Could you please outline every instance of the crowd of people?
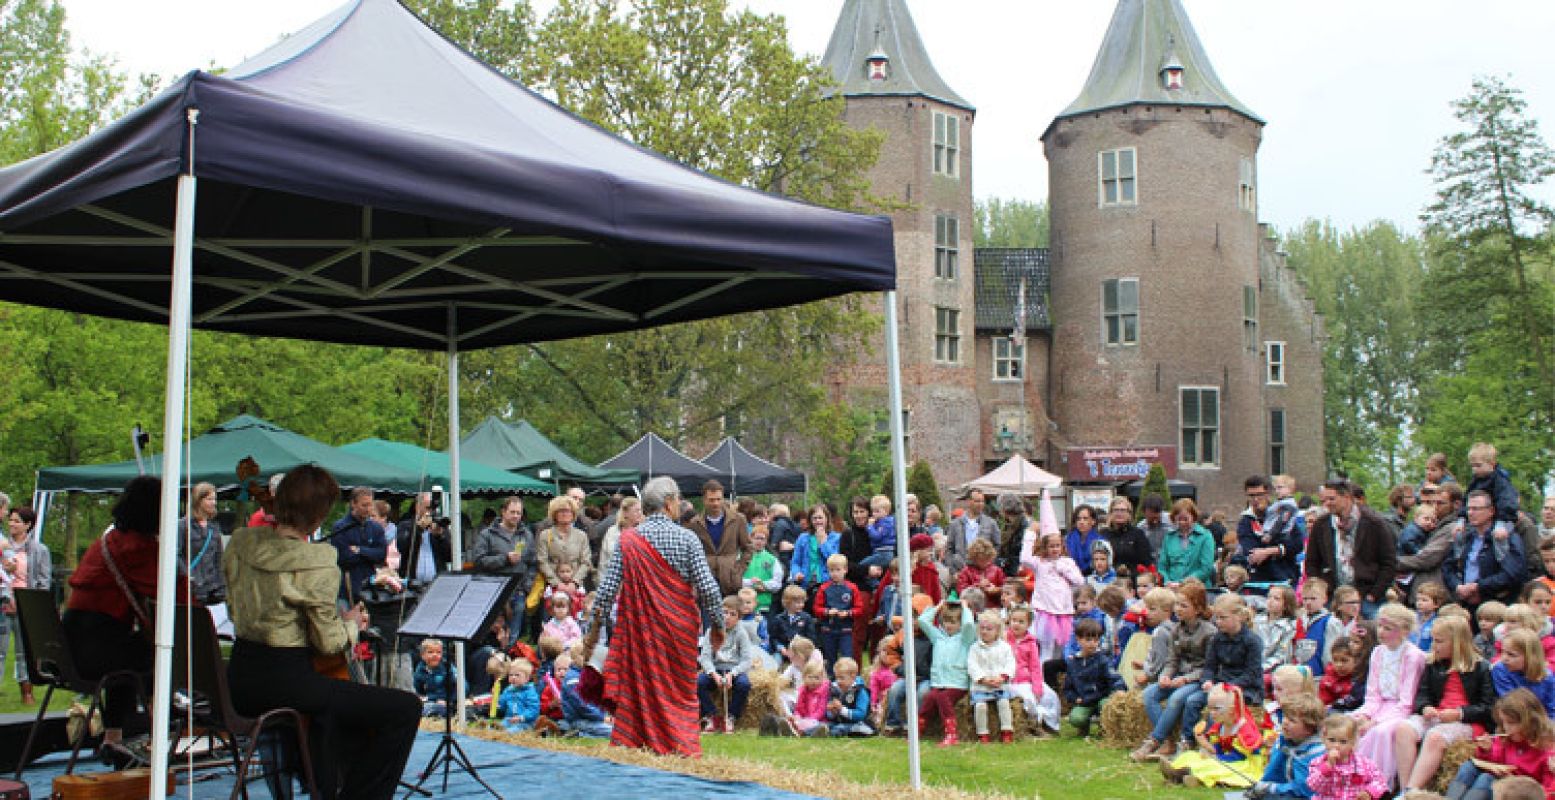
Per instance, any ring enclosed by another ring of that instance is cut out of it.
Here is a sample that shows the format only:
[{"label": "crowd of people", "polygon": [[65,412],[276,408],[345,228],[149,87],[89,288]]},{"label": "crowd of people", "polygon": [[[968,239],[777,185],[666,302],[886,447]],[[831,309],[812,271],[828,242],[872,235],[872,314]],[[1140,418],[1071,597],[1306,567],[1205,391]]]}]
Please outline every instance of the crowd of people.
[{"label": "crowd of people", "polygon": [[[1136,692],[1152,729],[1128,757],[1158,762],[1169,780],[1236,788],[1264,797],[1369,797],[1430,787],[1451,743],[1473,739],[1480,747],[1456,774],[1449,797],[1479,798],[1517,789],[1519,776],[1555,793],[1555,628],[1555,497],[1536,516],[1524,511],[1492,446],[1480,444],[1467,453],[1472,477],[1460,486],[1439,454],[1427,462],[1422,481],[1390,490],[1386,510],[1370,506],[1359,486],[1341,478],[1323,484],[1314,503],[1286,476],[1247,478],[1241,514],[1203,514],[1193,500],[1145,496],[1138,520],[1129,498],[1072,509],[1066,527],[1035,518],[1025,498],[973,491],[946,511],[905,497],[910,563],[898,563],[895,513],[888,497],[855,497],[841,510],[824,501],[803,509],[728,500],[716,480],[705,484],[697,511],[667,478],[648,482],[641,494],[588,505],[579,489],[551,499],[539,524],[527,524],[519,497],[499,502],[472,535],[466,561],[474,570],[515,578],[513,598],[463,665],[452,664],[447,644],[429,638],[400,645],[415,669],[384,670],[379,678],[414,693],[422,715],[450,715],[461,668],[476,717],[507,731],[611,738],[617,744],[695,756],[701,735],[732,731],[746,709],[757,670],[776,676],[779,702],[758,721],[763,734],[806,737],[896,735],[937,724],[945,748],[971,732],[979,743],[1011,742],[1019,718],[1033,736],[1090,735],[1107,703]],[[182,595],[213,608],[231,604],[240,647],[234,650],[234,688],[252,708],[283,703],[286,693],[266,692],[254,671],[296,671],[292,648],[325,642],[334,651],[354,647],[372,599],[408,597],[452,566],[450,527],[424,494],[396,525],[392,506],[363,489],[351,493],[348,513],[325,530],[323,519],[281,518],[284,504],[255,511],[249,529],[292,530],[292,538],[233,537],[224,555],[212,488],[199,486],[180,528]],[[154,541],[105,535],[83,559],[64,621],[82,637],[150,653],[125,635],[135,610],[106,579],[100,556],[110,551],[135,576],[154,563]],[[267,583],[241,574],[277,560],[335,586],[316,613],[333,621],[256,629]],[[14,509],[2,562],[8,587],[47,584],[30,509]],[[338,702],[335,688],[305,681],[317,706]],[[155,523],[116,517],[116,529],[130,533]],[[969,706],[975,732],[960,731],[958,708]],[[917,696],[918,719],[906,717],[908,692]],[[155,584],[144,580],[131,588],[149,597]],[[365,657],[395,659],[391,646]],[[904,571],[912,594],[899,596]]]}]

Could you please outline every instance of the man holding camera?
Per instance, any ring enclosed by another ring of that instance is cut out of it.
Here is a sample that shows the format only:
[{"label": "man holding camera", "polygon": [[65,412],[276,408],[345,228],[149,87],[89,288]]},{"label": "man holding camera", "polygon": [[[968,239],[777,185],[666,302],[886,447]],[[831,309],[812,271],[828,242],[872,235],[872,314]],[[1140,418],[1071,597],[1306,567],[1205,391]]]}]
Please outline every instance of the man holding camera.
[{"label": "man holding camera", "polygon": [[438,575],[448,571],[452,557],[449,533],[450,519],[439,516],[434,505],[432,492],[422,492],[416,496],[413,514],[399,523],[396,536],[396,546],[400,554],[399,573],[409,586],[419,587],[428,584]]}]

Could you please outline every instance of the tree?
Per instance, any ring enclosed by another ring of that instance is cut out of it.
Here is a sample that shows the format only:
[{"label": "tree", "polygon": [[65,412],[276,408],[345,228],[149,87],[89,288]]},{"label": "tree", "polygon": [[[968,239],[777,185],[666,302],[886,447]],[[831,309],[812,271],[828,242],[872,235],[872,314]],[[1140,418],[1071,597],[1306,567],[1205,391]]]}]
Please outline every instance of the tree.
[{"label": "tree", "polygon": [[1473,441],[1493,441],[1524,497],[1533,497],[1555,473],[1555,378],[1549,349],[1555,342],[1555,283],[1550,280],[1551,243],[1550,225],[1555,213],[1531,192],[1555,173],[1555,155],[1539,134],[1536,121],[1528,117],[1521,92],[1497,78],[1476,78],[1469,95],[1453,103],[1456,117],[1466,129],[1443,138],[1433,156],[1431,172],[1437,185],[1436,200],[1423,213],[1431,246],[1426,278],[1434,293],[1424,313],[1424,354],[1435,375],[1423,393],[1419,441],[1428,448],[1461,455]]},{"label": "tree", "polygon": [[920,508],[926,508],[931,505],[939,506],[944,509],[937,483],[928,462],[920,459],[913,464],[909,470],[907,484],[909,493],[916,495],[920,503]]},{"label": "tree", "polygon": [[1402,482],[1415,453],[1407,436],[1418,417],[1419,394],[1426,377],[1425,363],[1417,356],[1423,338],[1419,305],[1425,283],[1424,250],[1419,238],[1406,235],[1387,221],[1341,232],[1326,222],[1311,220],[1286,235],[1282,244],[1289,253],[1289,265],[1303,277],[1317,311],[1324,316],[1327,335],[1323,356],[1325,392],[1326,460],[1331,470],[1344,472],[1364,484],[1390,486]]},{"label": "tree", "polygon": [[975,228],[974,242],[976,247],[1035,248],[1046,248],[1049,241],[1049,211],[1046,202],[993,197],[986,200],[977,200],[974,206]]},{"label": "tree", "polygon": [[1138,508],[1136,508],[1136,522],[1143,520],[1143,510],[1145,498],[1152,496],[1160,498],[1164,508],[1170,509],[1172,504],[1172,498],[1168,481],[1164,468],[1160,463],[1154,463],[1150,467],[1140,493]]}]

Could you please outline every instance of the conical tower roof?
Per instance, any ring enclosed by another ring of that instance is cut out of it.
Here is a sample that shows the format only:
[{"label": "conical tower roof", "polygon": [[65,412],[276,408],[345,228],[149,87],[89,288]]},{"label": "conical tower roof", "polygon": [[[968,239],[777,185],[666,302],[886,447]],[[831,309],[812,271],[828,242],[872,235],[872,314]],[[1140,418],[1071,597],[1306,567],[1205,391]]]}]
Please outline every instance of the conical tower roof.
[{"label": "conical tower roof", "polygon": [[[1264,121],[1228,91],[1216,74],[1180,0],[1119,0],[1086,85],[1077,98],[1058,115],[1059,119],[1101,110],[1136,104],[1183,105],[1228,108],[1258,122]],[[1168,89],[1161,73],[1168,67],[1181,68],[1181,88]]]},{"label": "conical tower roof", "polygon": [[[971,111],[975,108],[948,86],[936,71],[913,22],[904,0],[846,0],[822,62],[831,69],[844,96],[922,96]],[[884,78],[871,78],[868,61],[882,56],[886,59]]]}]

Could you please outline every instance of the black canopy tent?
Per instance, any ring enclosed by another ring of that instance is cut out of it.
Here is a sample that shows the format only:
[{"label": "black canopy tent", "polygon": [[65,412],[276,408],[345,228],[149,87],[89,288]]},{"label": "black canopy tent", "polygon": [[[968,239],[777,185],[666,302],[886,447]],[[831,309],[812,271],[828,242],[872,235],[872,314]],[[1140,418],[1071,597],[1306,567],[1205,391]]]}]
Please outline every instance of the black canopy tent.
[{"label": "black canopy tent", "polygon": [[733,437],[726,437],[717,447],[699,462],[722,473],[727,477],[729,493],[733,495],[788,493],[807,493],[807,479],[803,473],[787,469],[754,455]]},{"label": "black canopy tent", "polygon": [[710,479],[717,479],[727,488],[730,476],[684,455],[655,433],[649,432],[621,452],[597,466],[602,469],[626,469],[640,472],[644,481],[661,476],[673,478],[686,498],[700,495],[704,484]]},{"label": "black canopy tent", "polygon": [[[895,348],[894,255],[890,221],[815,207],[735,186],[686,168],[610,135],[496,73],[433,32],[393,0],[356,0],[223,76],[192,71],[145,105],[98,132],[58,150],[0,171],[0,299],[106,316],[170,324],[163,468],[181,474],[189,327],[244,333],[447,351],[453,518],[458,520],[458,350],[636,329],[865,291],[886,291],[888,351]],[[156,696],[170,696],[173,580],[163,580],[158,595]],[[179,481],[164,482],[161,529],[174,529]],[[167,768],[167,741],[153,737],[153,773]],[[160,574],[174,575],[175,551],[168,537],[159,558]],[[152,730],[167,731],[167,704],[156,703]]]}]

